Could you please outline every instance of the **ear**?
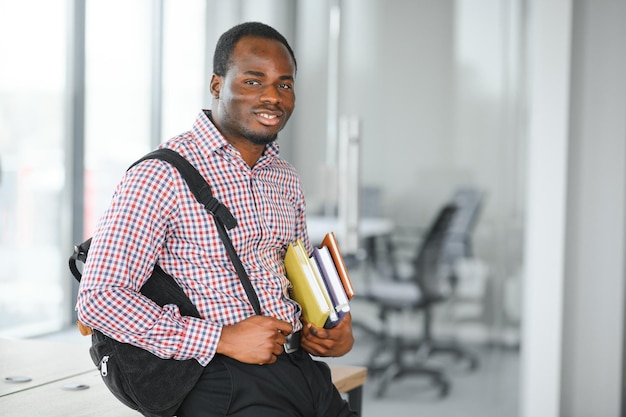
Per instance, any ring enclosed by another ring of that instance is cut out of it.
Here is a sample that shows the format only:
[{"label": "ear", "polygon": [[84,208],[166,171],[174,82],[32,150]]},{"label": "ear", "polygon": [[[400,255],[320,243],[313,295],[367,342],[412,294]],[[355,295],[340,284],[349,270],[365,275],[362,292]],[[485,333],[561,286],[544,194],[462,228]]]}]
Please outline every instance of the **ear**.
[{"label": "ear", "polygon": [[224,79],[220,76],[215,74],[213,74],[210,83],[210,92],[214,99],[218,100],[220,96],[221,87],[223,80]]}]

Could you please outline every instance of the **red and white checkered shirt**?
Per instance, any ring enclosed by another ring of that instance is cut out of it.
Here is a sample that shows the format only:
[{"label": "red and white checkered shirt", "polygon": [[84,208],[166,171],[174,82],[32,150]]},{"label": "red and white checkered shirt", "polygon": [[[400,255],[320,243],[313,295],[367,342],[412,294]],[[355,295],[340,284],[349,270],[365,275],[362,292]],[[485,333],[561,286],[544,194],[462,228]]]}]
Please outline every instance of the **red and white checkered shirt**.
[{"label": "red and white checkered shirt", "polygon": [[[187,359],[194,358],[204,366],[214,357],[222,326],[236,323],[255,314],[210,216],[196,200],[175,167],[161,160],[147,160],[127,171],[117,188],[111,204],[97,226],[80,286],[77,305],[78,317],[84,323],[116,339],[142,347],[163,358]],[[263,314],[290,322],[296,331],[301,328],[300,307],[286,295],[289,283],[285,275],[283,261],[287,245],[299,238],[311,249],[306,228],[304,196],[300,180],[294,168],[279,157],[277,143],[270,144],[252,169],[246,164],[238,151],[227,142],[204,112],[200,112],[191,130],[160,145],[177,151],[196,167],[209,183],[214,196],[227,207],[238,221],[238,226],[228,232],[258,295]],[[177,306],[169,305],[161,308],[138,292],[151,273],[155,264],[174,277],[200,312],[202,319],[181,316]]]}]

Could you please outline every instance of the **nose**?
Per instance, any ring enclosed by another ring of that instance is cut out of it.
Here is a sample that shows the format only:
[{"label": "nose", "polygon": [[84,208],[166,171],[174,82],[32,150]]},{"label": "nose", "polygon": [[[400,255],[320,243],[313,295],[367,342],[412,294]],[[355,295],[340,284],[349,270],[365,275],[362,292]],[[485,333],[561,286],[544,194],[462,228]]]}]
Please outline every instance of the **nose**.
[{"label": "nose", "polygon": [[265,88],[264,88],[260,97],[260,100],[264,103],[272,104],[276,104],[281,101],[280,100],[280,92],[278,91],[278,87],[271,85],[270,85]]}]

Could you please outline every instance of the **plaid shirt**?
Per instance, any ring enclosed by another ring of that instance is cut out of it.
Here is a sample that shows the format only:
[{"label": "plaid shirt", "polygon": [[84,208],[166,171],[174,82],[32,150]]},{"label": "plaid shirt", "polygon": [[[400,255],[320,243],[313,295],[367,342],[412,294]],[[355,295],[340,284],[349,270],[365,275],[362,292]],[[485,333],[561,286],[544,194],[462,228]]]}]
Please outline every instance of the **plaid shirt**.
[{"label": "plaid shirt", "polygon": [[[210,216],[196,200],[177,170],[166,161],[147,160],[127,171],[117,188],[111,204],[98,224],[80,285],[77,307],[79,320],[118,340],[142,347],[163,358],[187,359],[194,358],[204,366],[214,357],[222,326],[236,323],[254,314],[253,310]],[[306,228],[304,194],[295,168],[279,157],[277,143],[270,144],[252,169],[246,164],[237,150],[226,141],[205,113],[201,111],[191,130],[160,145],[177,151],[195,166],[210,184],[214,196],[228,207],[239,223],[229,234],[258,295],[263,313],[292,323],[295,331],[301,328],[299,305],[287,297],[289,284],[285,276],[283,262],[287,245],[300,237],[311,250]],[[181,316],[177,306],[168,304],[162,309],[138,292],[156,263],[174,278],[199,310],[202,319]]]}]

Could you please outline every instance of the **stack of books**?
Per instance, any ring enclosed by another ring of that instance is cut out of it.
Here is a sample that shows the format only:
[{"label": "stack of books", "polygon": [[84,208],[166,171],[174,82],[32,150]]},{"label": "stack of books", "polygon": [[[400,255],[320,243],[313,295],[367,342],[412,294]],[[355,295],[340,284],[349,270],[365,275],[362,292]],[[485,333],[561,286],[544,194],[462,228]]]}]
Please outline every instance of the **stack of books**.
[{"label": "stack of books", "polygon": [[289,245],[286,254],[284,262],[287,276],[292,285],[291,297],[302,306],[303,319],[317,327],[331,328],[337,325],[350,310],[349,300],[354,296],[354,290],[338,245],[334,233],[330,232],[325,236],[320,247],[314,248],[312,256],[309,257],[301,239]]}]

